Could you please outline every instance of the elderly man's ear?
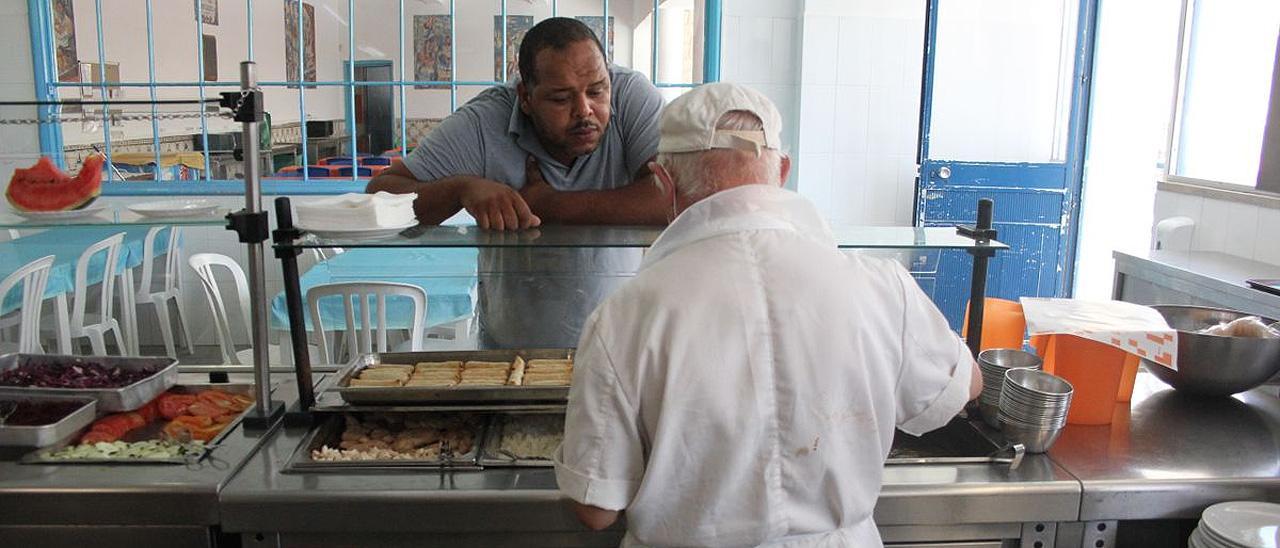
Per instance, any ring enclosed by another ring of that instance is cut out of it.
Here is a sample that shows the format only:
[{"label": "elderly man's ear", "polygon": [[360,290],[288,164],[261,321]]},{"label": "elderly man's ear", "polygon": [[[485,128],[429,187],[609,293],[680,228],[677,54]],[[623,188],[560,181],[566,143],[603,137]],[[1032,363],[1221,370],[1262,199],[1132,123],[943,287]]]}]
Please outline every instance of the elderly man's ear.
[{"label": "elderly man's ear", "polygon": [[651,161],[647,163],[648,170],[653,174],[655,183],[663,193],[663,196],[671,196],[675,191],[675,184],[669,172],[662,166],[655,161]]},{"label": "elderly man's ear", "polygon": [[785,154],[781,154],[779,186],[784,188],[791,168],[791,159]]}]

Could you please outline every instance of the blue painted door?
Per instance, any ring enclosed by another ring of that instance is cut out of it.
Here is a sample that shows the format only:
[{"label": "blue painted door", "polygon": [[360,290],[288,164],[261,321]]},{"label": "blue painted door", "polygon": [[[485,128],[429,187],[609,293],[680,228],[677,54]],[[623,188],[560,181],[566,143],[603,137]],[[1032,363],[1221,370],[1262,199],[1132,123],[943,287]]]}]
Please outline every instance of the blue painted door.
[{"label": "blue painted door", "polygon": [[[993,198],[999,239],[1012,247],[992,260],[987,295],[1011,299],[1023,296],[1066,296],[1070,293],[1091,60],[1096,0],[1053,0],[1041,3],[1019,0],[928,0],[915,221],[918,226],[943,226],[974,223],[979,198]],[[945,252],[940,256],[933,297],[955,329],[960,327],[969,293],[972,258],[963,252]]]}]

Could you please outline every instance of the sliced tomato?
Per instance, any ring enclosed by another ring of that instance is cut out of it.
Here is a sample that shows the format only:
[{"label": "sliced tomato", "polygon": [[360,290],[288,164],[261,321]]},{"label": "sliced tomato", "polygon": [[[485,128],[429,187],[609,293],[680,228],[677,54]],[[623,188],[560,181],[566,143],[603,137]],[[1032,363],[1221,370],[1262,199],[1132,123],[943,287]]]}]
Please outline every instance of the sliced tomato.
[{"label": "sliced tomato", "polygon": [[144,420],[146,424],[155,420],[159,416],[159,412],[158,408],[159,398],[153,400],[136,411]]},{"label": "sliced tomato", "polygon": [[218,416],[227,413],[228,410],[215,404],[202,401],[197,401],[189,406],[186,413],[190,415],[194,415],[210,417]]},{"label": "sliced tomato", "polygon": [[158,401],[159,412],[161,416],[167,419],[173,419],[186,413],[189,406],[197,401],[196,396],[181,394],[165,394],[160,397]]}]

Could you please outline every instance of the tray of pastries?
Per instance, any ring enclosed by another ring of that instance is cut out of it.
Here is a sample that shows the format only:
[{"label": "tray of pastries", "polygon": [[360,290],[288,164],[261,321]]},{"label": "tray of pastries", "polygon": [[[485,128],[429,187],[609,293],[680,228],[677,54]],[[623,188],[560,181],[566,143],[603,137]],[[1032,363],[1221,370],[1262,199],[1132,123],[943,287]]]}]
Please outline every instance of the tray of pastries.
[{"label": "tray of pastries", "polygon": [[291,458],[286,471],[314,471],[380,468],[439,468],[478,469],[479,444],[482,439],[487,417],[466,414],[442,413],[353,413],[333,414],[310,433]]},{"label": "tray of pastries", "polygon": [[399,405],[453,403],[542,402],[567,402],[573,369],[573,349],[528,349],[521,350],[446,351],[368,354],[358,358],[344,370],[342,377],[328,389],[339,393],[347,403],[355,405]]},{"label": "tray of pastries", "polygon": [[552,467],[554,455],[563,439],[565,415],[561,413],[513,413],[494,416],[489,424],[480,456],[480,464],[485,467]]}]

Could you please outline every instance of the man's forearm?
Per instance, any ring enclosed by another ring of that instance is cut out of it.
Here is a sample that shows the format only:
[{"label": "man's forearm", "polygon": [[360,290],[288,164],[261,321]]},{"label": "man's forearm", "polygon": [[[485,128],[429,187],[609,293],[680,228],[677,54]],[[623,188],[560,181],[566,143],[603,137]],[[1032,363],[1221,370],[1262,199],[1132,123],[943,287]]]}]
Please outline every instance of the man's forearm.
[{"label": "man's forearm", "polygon": [[393,193],[417,193],[418,197],[413,204],[415,213],[420,222],[431,225],[437,225],[446,220],[462,209],[459,190],[467,177],[460,176],[441,179],[429,183],[425,183],[412,178],[391,174],[381,174],[371,180],[366,189],[370,193],[381,191]]},{"label": "man's forearm", "polygon": [[[571,224],[665,225],[671,208],[669,203],[664,204],[662,193],[649,177],[645,177],[621,188],[606,190],[559,192],[556,196],[555,205],[550,216],[552,221]],[[547,222],[547,214],[535,210],[543,219]]]}]

